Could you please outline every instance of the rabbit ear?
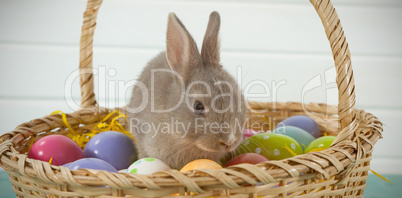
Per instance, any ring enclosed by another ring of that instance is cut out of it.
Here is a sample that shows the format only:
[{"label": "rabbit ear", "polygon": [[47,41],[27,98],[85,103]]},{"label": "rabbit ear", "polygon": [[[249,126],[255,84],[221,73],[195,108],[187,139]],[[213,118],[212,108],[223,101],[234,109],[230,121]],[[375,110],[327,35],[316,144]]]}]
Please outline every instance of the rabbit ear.
[{"label": "rabbit ear", "polygon": [[205,34],[201,51],[201,57],[204,64],[205,65],[219,65],[220,59],[220,44],[219,40],[220,20],[220,16],[218,12],[214,11],[210,15],[208,24],[207,29]]},{"label": "rabbit ear", "polygon": [[188,75],[189,71],[195,67],[197,63],[201,63],[201,60],[196,43],[184,26],[174,13],[170,13],[168,17],[168,21],[166,43],[166,55],[168,62],[169,66],[175,71],[179,73],[185,80]]}]

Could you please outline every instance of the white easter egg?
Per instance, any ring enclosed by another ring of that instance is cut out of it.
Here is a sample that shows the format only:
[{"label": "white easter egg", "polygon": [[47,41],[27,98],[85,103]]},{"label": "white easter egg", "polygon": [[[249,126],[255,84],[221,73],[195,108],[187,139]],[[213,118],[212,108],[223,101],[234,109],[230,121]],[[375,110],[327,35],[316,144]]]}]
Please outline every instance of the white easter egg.
[{"label": "white easter egg", "polygon": [[132,164],[130,166],[127,170],[128,173],[132,173],[144,175],[149,175],[154,173],[160,171],[170,170],[171,169],[167,164],[160,160],[155,158],[143,158],[136,161]]}]

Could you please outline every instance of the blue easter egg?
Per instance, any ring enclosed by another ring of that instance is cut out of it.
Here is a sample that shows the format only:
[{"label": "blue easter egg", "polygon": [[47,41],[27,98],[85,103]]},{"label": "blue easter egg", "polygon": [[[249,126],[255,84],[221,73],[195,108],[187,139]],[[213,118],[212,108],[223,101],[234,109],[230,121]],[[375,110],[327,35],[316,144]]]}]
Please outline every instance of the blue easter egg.
[{"label": "blue easter egg", "polygon": [[61,166],[67,167],[73,162],[68,162],[70,163],[67,163]]},{"label": "blue easter egg", "polygon": [[117,169],[110,164],[103,160],[95,158],[85,158],[75,161],[69,165],[68,166],[69,169],[75,170],[84,169],[88,169],[103,170],[111,172],[117,172]]},{"label": "blue easter egg", "polygon": [[129,167],[137,158],[137,150],[134,142],[131,138],[124,134],[119,132],[113,131],[106,131],[108,132],[103,132],[96,135],[89,140],[84,149],[84,156],[88,158],[96,158],[101,159],[109,163],[114,166],[118,170],[125,169]]},{"label": "blue easter egg", "polygon": [[317,138],[321,136],[321,132],[319,127],[317,123],[314,120],[307,116],[303,115],[298,115],[296,116],[292,116],[284,120],[276,125],[275,129],[280,127],[287,126],[292,126],[300,128],[311,134],[313,137]]},{"label": "blue easter egg", "polygon": [[272,133],[281,134],[289,136],[296,140],[301,146],[303,150],[313,141],[315,140],[315,139],[311,134],[300,128],[292,126],[283,126],[285,127],[280,127],[275,129]]}]

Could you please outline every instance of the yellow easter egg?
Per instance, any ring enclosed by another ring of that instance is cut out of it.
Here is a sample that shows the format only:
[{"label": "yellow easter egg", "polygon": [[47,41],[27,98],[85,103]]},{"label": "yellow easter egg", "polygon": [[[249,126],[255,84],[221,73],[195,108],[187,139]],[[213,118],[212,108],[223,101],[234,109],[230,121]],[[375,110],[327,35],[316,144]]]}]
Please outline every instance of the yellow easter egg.
[{"label": "yellow easter egg", "polygon": [[195,160],[185,165],[180,171],[181,172],[186,172],[191,170],[202,169],[221,169],[222,167],[221,165],[214,161],[209,159],[197,159],[199,160]]}]

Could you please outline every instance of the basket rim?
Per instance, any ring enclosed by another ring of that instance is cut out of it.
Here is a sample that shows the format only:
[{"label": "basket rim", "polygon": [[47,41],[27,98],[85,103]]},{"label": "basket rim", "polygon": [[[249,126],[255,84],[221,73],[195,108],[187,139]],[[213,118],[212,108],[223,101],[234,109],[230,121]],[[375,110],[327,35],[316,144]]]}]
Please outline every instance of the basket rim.
[{"label": "basket rim", "polygon": [[[49,129],[64,127],[62,122],[55,119],[59,115],[51,115],[22,124],[13,131],[0,136],[0,165],[10,174],[19,174],[34,178],[38,178],[44,181],[73,185],[86,186],[101,186],[107,185],[121,189],[140,188],[157,189],[165,187],[184,187],[193,192],[203,192],[202,188],[210,188],[217,185],[221,185],[233,188],[237,185],[262,183],[266,184],[278,182],[285,180],[291,181],[303,178],[327,179],[332,176],[343,173],[346,177],[347,171],[357,159],[372,151],[374,144],[381,138],[382,124],[375,116],[362,110],[356,110],[360,124],[354,133],[359,132],[358,136],[361,146],[361,152],[352,147],[342,147],[333,144],[329,149],[318,152],[304,154],[278,161],[271,161],[260,163],[256,165],[242,164],[232,167],[214,170],[210,169],[200,170],[195,170],[184,173],[174,170],[158,172],[150,176],[125,173],[114,173],[89,169],[73,170],[60,166],[50,165],[46,162],[30,159],[25,155],[18,152],[14,146],[35,134],[35,127],[47,125]],[[82,109],[67,115],[68,122],[72,125],[83,124],[101,119],[102,115],[107,115],[112,109],[96,107],[92,108]],[[129,182],[125,185],[114,185],[123,177]],[[306,106],[325,105],[317,103],[311,103]],[[274,103],[266,103],[271,106]],[[288,103],[278,103],[284,105]],[[220,178],[225,175],[225,179]]]}]

